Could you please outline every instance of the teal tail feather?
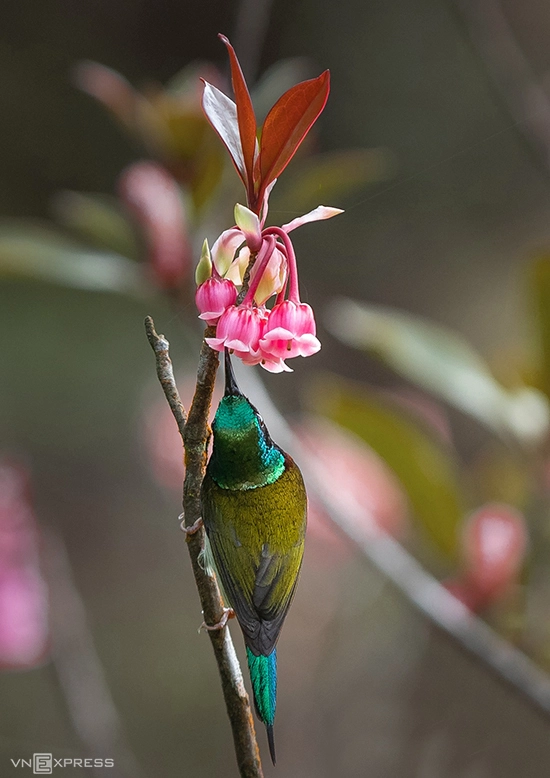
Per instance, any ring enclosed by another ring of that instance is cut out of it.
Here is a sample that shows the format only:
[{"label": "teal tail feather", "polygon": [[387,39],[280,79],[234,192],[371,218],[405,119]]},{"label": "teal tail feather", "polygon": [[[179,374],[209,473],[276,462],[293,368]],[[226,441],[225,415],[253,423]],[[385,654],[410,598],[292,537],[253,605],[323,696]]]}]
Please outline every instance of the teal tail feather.
[{"label": "teal tail feather", "polygon": [[266,727],[270,753],[274,765],[276,761],[273,728],[276,706],[277,678],[277,671],[276,648],[267,656],[255,656],[247,646],[247,656],[256,710],[259,717]]}]

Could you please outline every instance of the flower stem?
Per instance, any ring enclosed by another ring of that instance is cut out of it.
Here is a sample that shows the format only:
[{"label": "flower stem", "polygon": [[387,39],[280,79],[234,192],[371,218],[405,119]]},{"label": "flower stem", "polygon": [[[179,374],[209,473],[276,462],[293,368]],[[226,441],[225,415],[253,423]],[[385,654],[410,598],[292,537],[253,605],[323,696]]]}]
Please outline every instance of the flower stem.
[{"label": "flower stem", "polygon": [[283,243],[289,266],[289,290],[288,299],[297,304],[301,303],[300,302],[298,275],[296,257],[292,243],[287,233],[281,227],[273,226],[264,230],[264,235],[274,235],[280,239]]},{"label": "flower stem", "polygon": [[254,296],[271,257],[277,240],[271,236],[264,240],[257,256],[255,264],[257,263],[258,267],[254,278],[250,284],[242,301],[243,304],[252,304]]}]

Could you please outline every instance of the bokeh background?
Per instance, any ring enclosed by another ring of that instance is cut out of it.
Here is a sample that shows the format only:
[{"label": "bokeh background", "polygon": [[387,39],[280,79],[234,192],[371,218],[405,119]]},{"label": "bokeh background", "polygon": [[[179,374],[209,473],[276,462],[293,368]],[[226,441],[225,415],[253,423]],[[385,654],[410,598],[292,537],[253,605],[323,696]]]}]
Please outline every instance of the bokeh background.
[{"label": "bokeh background", "polygon": [[[178,529],[177,459],[142,322],[149,313],[169,339],[181,383],[192,378],[200,338],[160,293],[129,294],[81,289],[43,279],[48,270],[33,271],[27,256],[40,253],[41,229],[60,231],[56,194],[66,190],[114,195],[121,170],[148,154],[99,104],[75,85],[74,66],[91,59],[119,71],[136,87],[164,83],[193,60],[209,61],[225,72],[225,53],[215,34],[221,31],[233,38],[251,82],[280,59],[301,58],[296,71],[314,75],[329,67],[332,93],[306,154],[291,163],[269,216],[280,223],[321,202],[347,209],[337,220],[301,229],[295,236],[304,295],[318,312],[323,348],[319,355],[295,365],[294,375],[261,375],[278,405],[290,417],[334,407],[319,395],[328,371],[379,391],[407,392],[458,470],[463,514],[489,500],[507,501],[524,514],[535,549],[545,549],[548,514],[540,478],[545,472],[545,444],[511,458],[486,425],[421,393],[374,357],[345,344],[328,331],[327,307],[336,296],[397,308],[453,329],[481,352],[506,388],[522,379],[543,390],[538,364],[542,292],[533,288],[533,261],[545,256],[550,240],[550,131],[546,134],[544,92],[550,70],[548,5],[534,0],[478,3],[487,15],[472,13],[473,4],[425,0],[384,2],[287,0],[258,4],[179,0],[19,0],[0,9],[0,452],[28,472],[28,496],[41,537],[39,548],[45,579],[51,583],[52,624],[66,637],[68,660],[81,678],[80,706],[95,698],[100,680],[81,674],[100,663],[124,733],[100,744],[125,776],[236,776],[230,733],[208,637],[197,633],[201,614],[184,543]],[[317,522],[309,539],[300,586],[280,643],[280,694],[276,729],[279,764],[264,773],[288,778],[543,778],[550,768],[549,718],[439,632],[345,539]],[[87,756],[63,682],[63,653],[52,664],[47,651],[37,666],[0,674],[0,776],[20,774],[9,760],[50,751],[57,757]],[[550,655],[548,561],[542,551],[527,601],[515,590],[488,620],[547,669]],[[443,539],[422,523],[406,489],[385,471],[381,497],[406,515],[408,547],[442,580],[460,569],[456,522]],[[368,151],[356,168],[301,188],[317,157],[350,149]],[[37,238],[21,252],[21,273],[12,257],[2,265],[2,238],[15,233]],[[207,224],[231,227],[233,203],[224,195]],[[516,68],[515,49],[502,48],[503,18],[528,69]],[[111,721],[101,707],[89,715],[108,729]],[[237,627],[231,626],[240,656],[243,649]],[[183,307],[189,321],[195,316],[189,300]],[[435,498],[429,490],[421,497],[429,508]],[[66,767],[63,775],[82,775],[82,769]]]}]

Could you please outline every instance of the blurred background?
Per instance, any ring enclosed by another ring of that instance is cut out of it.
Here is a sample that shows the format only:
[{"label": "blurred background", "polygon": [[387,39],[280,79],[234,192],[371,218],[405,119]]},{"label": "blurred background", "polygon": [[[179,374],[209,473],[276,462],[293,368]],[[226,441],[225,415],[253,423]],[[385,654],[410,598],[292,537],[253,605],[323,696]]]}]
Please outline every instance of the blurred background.
[{"label": "blurred background", "polygon": [[[155,378],[154,361],[142,327],[147,313],[168,338],[183,397],[190,398],[201,335],[192,296],[200,245],[232,225],[234,203],[245,200],[236,175],[199,109],[199,73],[228,91],[226,53],[215,35],[227,33],[241,58],[259,118],[290,85],[331,68],[332,92],[324,114],[272,193],[269,221],[281,224],[321,203],[346,209],[336,220],[302,228],[295,236],[303,296],[316,310],[323,349],[313,359],[293,361],[294,375],[259,375],[310,453],[309,466],[334,487],[331,498],[366,537],[390,534],[497,636],[532,660],[540,699],[511,685],[432,624],[368,557],[332,526],[315,494],[301,583],[279,644],[278,766],[264,765],[266,775],[297,778],[540,778],[550,771],[550,694],[541,703],[550,665],[550,460],[548,456],[550,360],[550,10],[538,0],[376,2],[125,0],[24,0],[3,5],[0,16],[0,776],[19,775],[12,761],[46,751],[58,758],[115,758],[115,768],[95,768],[97,776],[236,776],[231,737],[209,639],[196,631],[202,619],[185,545],[178,529],[182,470],[178,439]],[[231,625],[239,656],[243,655],[239,629]],[[84,770],[67,766],[63,775],[81,775]]]}]

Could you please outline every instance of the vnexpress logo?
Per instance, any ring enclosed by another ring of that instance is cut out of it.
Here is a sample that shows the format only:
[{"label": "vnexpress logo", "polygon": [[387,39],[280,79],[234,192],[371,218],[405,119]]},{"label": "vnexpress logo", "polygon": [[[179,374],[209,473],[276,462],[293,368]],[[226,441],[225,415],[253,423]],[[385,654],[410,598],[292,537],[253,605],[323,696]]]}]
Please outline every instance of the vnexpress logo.
[{"label": "vnexpress logo", "polygon": [[53,762],[53,758],[52,754],[40,753],[34,753],[33,756],[33,774],[52,774]]},{"label": "vnexpress logo", "polygon": [[78,767],[83,768],[110,768],[114,767],[114,759],[110,758],[55,758],[51,753],[34,753],[31,759],[27,758],[11,759],[13,767],[32,768],[33,774],[38,775],[52,774],[54,768]]}]

